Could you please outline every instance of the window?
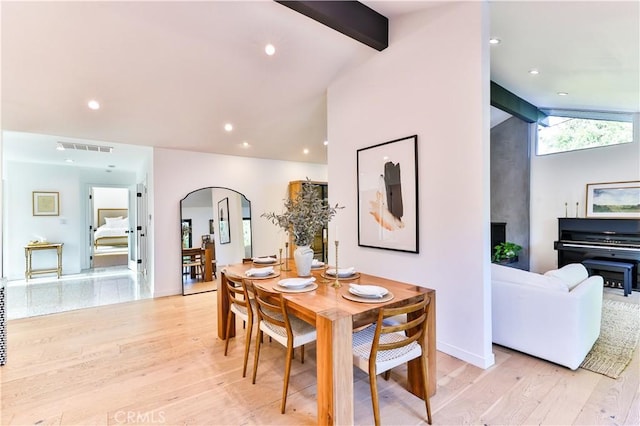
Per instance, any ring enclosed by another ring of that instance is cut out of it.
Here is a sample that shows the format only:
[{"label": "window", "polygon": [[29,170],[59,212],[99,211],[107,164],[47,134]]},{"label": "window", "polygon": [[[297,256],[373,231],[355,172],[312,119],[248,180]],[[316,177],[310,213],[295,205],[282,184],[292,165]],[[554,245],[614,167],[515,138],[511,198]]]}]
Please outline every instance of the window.
[{"label": "window", "polygon": [[627,143],[633,142],[633,122],[631,114],[597,113],[588,113],[577,111],[565,111],[561,113],[553,112],[544,119],[545,123],[538,126],[537,155],[542,155],[591,148]]}]

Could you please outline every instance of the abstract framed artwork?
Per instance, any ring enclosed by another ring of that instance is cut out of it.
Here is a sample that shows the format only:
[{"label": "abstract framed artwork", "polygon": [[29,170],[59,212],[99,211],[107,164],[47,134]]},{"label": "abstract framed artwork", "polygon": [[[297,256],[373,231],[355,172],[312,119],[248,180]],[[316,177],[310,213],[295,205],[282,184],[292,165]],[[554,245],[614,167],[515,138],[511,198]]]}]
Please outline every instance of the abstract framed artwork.
[{"label": "abstract framed artwork", "polygon": [[53,192],[33,191],[32,194],[33,216],[59,216],[59,192]]},{"label": "abstract framed artwork", "polygon": [[640,218],[640,181],[627,181],[625,182],[597,183],[591,183],[586,185],[586,218]]},{"label": "abstract framed artwork", "polygon": [[417,134],[357,150],[358,242],[359,246],[415,253],[419,253],[418,187]]},{"label": "abstract framed artwork", "polygon": [[218,219],[219,225],[219,234],[220,244],[226,244],[230,243],[230,235],[229,212],[229,204],[228,197],[226,197],[218,202],[218,211],[219,215]]}]

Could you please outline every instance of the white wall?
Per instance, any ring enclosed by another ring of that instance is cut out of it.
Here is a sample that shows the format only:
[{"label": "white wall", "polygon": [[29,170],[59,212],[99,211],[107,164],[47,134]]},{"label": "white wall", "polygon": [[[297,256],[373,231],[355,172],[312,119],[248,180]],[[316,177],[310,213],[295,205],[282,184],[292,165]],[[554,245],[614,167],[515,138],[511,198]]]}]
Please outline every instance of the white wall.
[{"label": "white wall", "polygon": [[558,240],[558,217],[565,217],[565,202],[568,203],[568,217],[576,217],[576,203],[578,203],[578,217],[585,217],[586,187],[587,183],[596,183],[630,181],[640,180],[640,145],[639,141],[640,121],[636,114],[634,143],[540,156],[535,156],[535,146],[532,146],[531,161],[531,225],[530,248],[531,258],[530,269],[535,272],[544,272],[557,267],[557,251],[553,249],[553,242]]},{"label": "white wall", "polygon": [[[481,367],[488,367],[494,363],[491,330],[489,235],[489,92],[488,11],[486,2],[441,3],[420,14],[391,22],[390,46],[353,72],[342,77],[328,88],[329,201],[346,206],[330,225],[329,239],[333,241],[336,225],[340,231],[340,263],[374,274],[437,289],[437,349]],[[356,150],[414,134],[418,134],[420,254],[414,254],[359,247],[357,237]]]},{"label": "white wall", "polygon": [[327,165],[280,161],[163,149],[154,149],[152,174],[154,195],[150,201],[151,227],[152,234],[150,238],[155,253],[150,265],[155,297],[182,294],[182,287],[180,260],[180,200],[191,191],[204,187],[215,186],[230,188],[244,194],[251,203],[252,213],[253,248],[256,255],[276,252],[282,241],[279,229],[260,216],[264,212],[281,211],[283,200],[287,198],[288,181],[309,178],[313,180],[327,181]]}]

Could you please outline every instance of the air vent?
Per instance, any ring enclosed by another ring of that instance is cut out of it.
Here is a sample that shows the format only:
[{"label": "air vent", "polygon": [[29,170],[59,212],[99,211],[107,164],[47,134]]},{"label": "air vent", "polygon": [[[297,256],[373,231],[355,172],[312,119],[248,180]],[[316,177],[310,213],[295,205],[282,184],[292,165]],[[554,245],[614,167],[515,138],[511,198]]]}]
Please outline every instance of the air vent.
[{"label": "air vent", "polygon": [[59,142],[59,145],[65,149],[72,149],[76,150],[93,152],[112,153],[113,147],[108,146],[104,146],[84,144],[79,143]]}]

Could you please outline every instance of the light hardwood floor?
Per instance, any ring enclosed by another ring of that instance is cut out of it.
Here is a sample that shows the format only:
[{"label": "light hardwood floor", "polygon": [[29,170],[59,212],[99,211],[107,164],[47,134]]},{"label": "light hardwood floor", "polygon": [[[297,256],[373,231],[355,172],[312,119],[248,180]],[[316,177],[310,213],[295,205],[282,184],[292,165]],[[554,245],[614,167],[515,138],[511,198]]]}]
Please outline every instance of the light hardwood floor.
[{"label": "light hardwood floor", "polygon": [[[297,358],[293,364],[286,415],[279,412],[285,352],[278,343],[265,344],[261,355],[256,386],[249,377],[241,378],[243,339],[234,338],[230,343],[229,356],[223,357],[224,343],[216,337],[216,292],[195,295],[145,300],[8,321],[8,364],[0,369],[2,406],[0,421],[1,425],[104,425],[108,424],[223,425],[312,425],[316,423],[315,346],[308,346],[304,365]],[[485,371],[443,353],[437,353],[438,391],[432,399],[433,424],[452,425],[464,424],[509,425],[525,424],[582,425],[640,425],[640,351],[636,350],[632,363],[617,381],[582,369],[574,371],[494,345],[496,364]],[[389,381],[379,380],[382,424],[423,425],[424,404],[403,388],[405,370],[397,368]],[[373,422],[367,376],[355,368],[356,424],[367,425]]]}]

